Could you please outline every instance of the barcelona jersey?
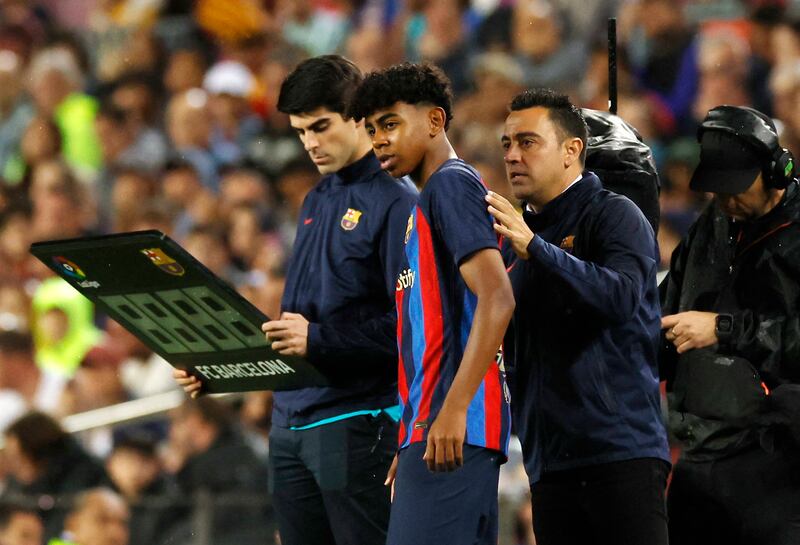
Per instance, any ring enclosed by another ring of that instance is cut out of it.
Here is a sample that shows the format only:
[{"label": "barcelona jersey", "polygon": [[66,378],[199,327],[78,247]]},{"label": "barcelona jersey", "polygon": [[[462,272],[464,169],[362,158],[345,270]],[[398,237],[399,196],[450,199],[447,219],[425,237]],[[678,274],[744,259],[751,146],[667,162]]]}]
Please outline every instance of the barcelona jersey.
[{"label": "barcelona jersey", "polygon": [[[427,432],[439,412],[459,367],[468,340],[478,299],[468,288],[459,271],[459,266],[478,250],[499,247],[484,197],[487,191],[477,171],[459,159],[447,160],[430,178],[409,218],[405,238],[405,257],[396,285],[397,322],[399,357],[398,389],[402,412],[399,443],[401,449],[412,443],[427,440]],[[510,433],[509,401],[502,364],[502,351],[500,350],[468,408],[465,444],[506,452]]]}]

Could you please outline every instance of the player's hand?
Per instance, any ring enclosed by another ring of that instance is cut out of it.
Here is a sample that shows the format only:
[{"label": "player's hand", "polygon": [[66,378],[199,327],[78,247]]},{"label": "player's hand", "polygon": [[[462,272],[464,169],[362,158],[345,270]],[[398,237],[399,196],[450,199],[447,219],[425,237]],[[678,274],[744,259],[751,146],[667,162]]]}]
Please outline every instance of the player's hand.
[{"label": "player's hand", "polygon": [[427,447],[423,458],[426,462],[429,470],[435,472],[453,471],[463,465],[463,445],[466,433],[466,411],[449,410],[444,405],[430,428],[427,438]]},{"label": "player's hand", "polygon": [[386,477],[384,484],[386,486],[391,486],[390,500],[393,500],[394,496],[394,491],[395,479],[397,471],[398,460],[398,456],[396,453],[393,460]]},{"label": "player's hand", "polygon": [[199,379],[191,375],[185,370],[174,368],[173,371],[173,377],[176,381],[191,398],[195,399],[200,396],[203,385]]},{"label": "player's hand", "polygon": [[716,344],[718,340],[716,333],[716,320],[717,314],[712,312],[689,311],[662,317],[661,329],[666,329],[665,338],[672,343],[680,354],[692,349],[704,348]]},{"label": "player's hand", "polygon": [[294,355],[303,357],[307,355],[308,333],[309,322],[302,315],[288,312],[283,312],[279,320],[274,320],[264,323],[261,328],[266,336],[267,341],[272,343],[272,348],[283,355]]},{"label": "player's hand", "polygon": [[484,199],[489,203],[488,209],[489,213],[493,216],[496,221],[494,225],[495,231],[509,240],[515,253],[522,259],[528,259],[529,255],[527,250],[528,246],[535,235],[530,229],[522,217],[514,208],[509,201],[499,194],[490,191]]}]

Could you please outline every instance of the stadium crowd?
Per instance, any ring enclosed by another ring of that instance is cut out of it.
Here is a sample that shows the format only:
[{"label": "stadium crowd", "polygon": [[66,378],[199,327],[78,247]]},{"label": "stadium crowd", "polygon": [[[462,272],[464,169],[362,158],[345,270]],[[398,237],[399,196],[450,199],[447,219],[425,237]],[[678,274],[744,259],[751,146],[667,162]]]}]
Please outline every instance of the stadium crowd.
[{"label": "stadium crowd", "polygon": [[[188,401],[162,420],[69,436],[58,423],[60,417],[176,389],[170,366],[117,324],[97,314],[86,301],[27,252],[31,242],[155,228],[169,235],[271,317],[279,314],[287,258],[303,198],[320,177],[276,103],[281,81],[298,62],[312,55],[341,52],[366,72],[403,60],[432,61],[452,79],[456,102],[450,137],[459,155],[479,170],[490,189],[510,198],[499,141],[510,98],[528,86],[547,86],[566,93],[580,106],[606,110],[608,93],[606,18],[618,17],[619,115],[635,127],[651,148],[662,178],[659,241],[662,270],[704,203],[688,186],[698,155],[697,126],[710,108],[720,104],[750,105],[774,117],[785,146],[797,153],[800,136],[800,4],[787,0],[215,0],[0,0],[0,425],[6,437],[0,467],[4,505],[0,513],[0,544],[44,543],[68,533],[79,544],[260,543],[273,531],[266,485],[265,453],[268,446],[271,397],[265,392],[249,393],[232,403],[208,398]],[[514,544],[533,544],[526,479],[519,461],[512,459],[500,482],[511,510]],[[214,521],[198,525],[196,502],[211,502]]]}]

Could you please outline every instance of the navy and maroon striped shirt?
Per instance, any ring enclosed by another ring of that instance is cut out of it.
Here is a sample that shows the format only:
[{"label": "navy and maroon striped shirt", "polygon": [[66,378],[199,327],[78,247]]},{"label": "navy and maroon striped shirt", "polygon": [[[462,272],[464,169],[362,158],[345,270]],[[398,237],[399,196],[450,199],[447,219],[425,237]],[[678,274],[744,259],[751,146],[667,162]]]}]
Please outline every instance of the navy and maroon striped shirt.
[{"label": "navy and maroon striped shirt", "polygon": [[[405,259],[396,284],[399,360],[398,386],[402,413],[398,445],[403,448],[414,442],[426,441],[428,430],[438,414],[458,369],[468,340],[478,299],[467,287],[459,271],[459,266],[475,252],[487,248],[499,248],[484,198],[486,189],[477,171],[459,159],[447,161],[430,177],[409,217],[405,240]],[[468,409],[466,444],[497,450],[506,453],[510,434],[510,409],[500,350],[497,360],[491,365]]]}]

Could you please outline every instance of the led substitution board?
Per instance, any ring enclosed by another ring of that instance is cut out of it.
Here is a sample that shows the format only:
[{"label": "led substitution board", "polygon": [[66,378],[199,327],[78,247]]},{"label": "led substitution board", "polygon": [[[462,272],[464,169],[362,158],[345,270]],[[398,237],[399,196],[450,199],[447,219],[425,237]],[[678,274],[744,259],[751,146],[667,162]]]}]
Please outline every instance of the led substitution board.
[{"label": "led substitution board", "polygon": [[163,233],[155,230],[67,240],[34,243],[30,252],[106,313],[175,367],[185,369],[202,380],[206,391],[214,393],[259,390],[285,390],[325,384],[325,378],[317,369],[301,358],[281,355],[272,350],[260,326],[270,319]]}]

